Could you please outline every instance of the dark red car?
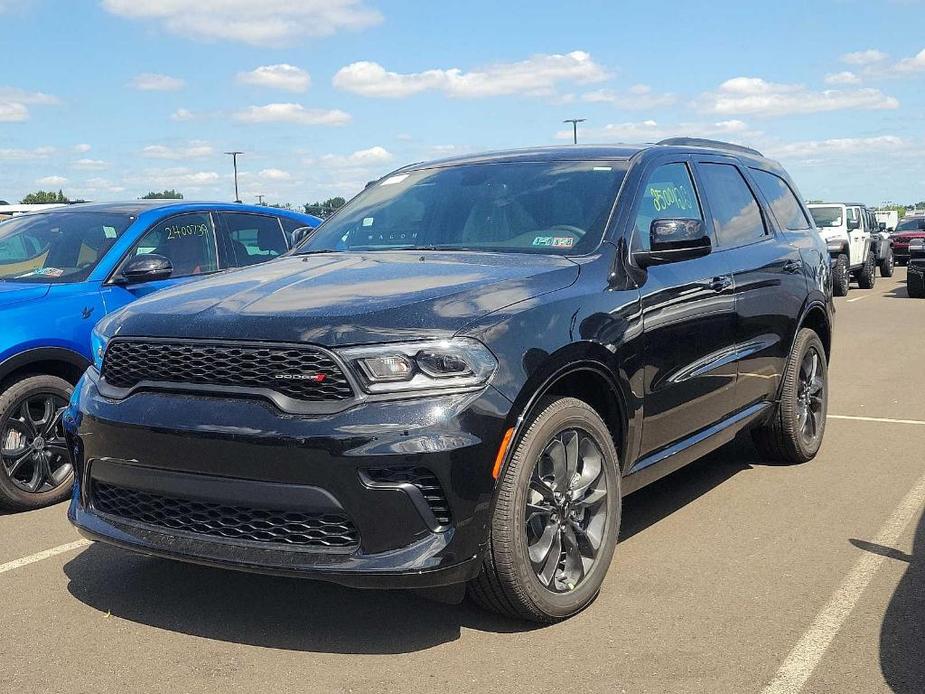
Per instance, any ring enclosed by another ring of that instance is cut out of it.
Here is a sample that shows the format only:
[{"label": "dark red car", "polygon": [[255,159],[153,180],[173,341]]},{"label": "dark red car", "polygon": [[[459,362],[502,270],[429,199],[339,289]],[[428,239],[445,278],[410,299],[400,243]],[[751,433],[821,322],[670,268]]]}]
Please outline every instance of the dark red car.
[{"label": "dark red car", "polygon": [[917,216],[915,217],[907,218],[899,222],[892,237],[894,256],[897,262],[902,264],[906,264],[910,256],[909,249],[909,244],[912,239],[919,238],[925,238],[925,216]]}]

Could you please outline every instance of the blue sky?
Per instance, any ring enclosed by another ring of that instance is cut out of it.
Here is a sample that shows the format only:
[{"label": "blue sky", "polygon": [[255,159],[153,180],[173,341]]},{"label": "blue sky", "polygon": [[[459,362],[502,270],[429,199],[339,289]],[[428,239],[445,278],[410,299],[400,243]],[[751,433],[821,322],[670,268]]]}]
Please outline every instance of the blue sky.
[{"label": "blue sky", "polygon": [[12,201],[37,188],[62,188],[68,195],[97,200],[133,198],[155,189],[176,188],[190,198],[233,198],[228,149],[246,151],[240,161],[243,198],[298,203],[357,192],[365,182],[405,163],[472,151],[570,142],[563,118],[587,117],[580,132],[582,142],[642,142],[685,133],[751,144],[784,163],[807,198],[913,201],[925,199],[925,2],[918,0],[818,0],[753,2],[512,1],[424,2],[417,0],[0,0],[4,60],[0,68],[0,198]]}]

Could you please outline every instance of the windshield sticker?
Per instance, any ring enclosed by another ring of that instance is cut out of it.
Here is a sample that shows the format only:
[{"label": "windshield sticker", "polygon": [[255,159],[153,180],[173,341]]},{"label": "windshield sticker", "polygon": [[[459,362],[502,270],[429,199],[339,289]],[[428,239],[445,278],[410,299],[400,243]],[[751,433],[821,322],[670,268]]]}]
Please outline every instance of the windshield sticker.
[{"label": "windshield sticker", "polygon": [[648,191],[652,198],[655,211],[660,212],[673,208],[686,211],[692,209],[693,205],[693,199],[690,193],[684,185],[668,184],[662,187],[650,186]]},{"label": "windshield sticker", "polygon": [[113,239],[117,238],[117,232],[115,227],[107,226],[103,226],[103,230],[104,232],[105,238],[109,239]]},{"label": "windshield sticker", "polygon": [[538,236],[534,238],[532,245],[539,247],[570,248],[574,246],[575,240],[573,237],[560,237]]},{"label": "windshield sticker", "polygon": [[364,227],[368,227],[372,226],[374,222],[374,218],[372,217],[367,217],[362,220],[362,226]]},{"label": "windshield sticker", "polygon": [[409,174],[398,174],[390,177],[382,181],[380,185],[384,186],[389,185],[394,185],[400,183],[408,178]]},{"label": "windshield sticker", "polygon": [[606,166],[595,166],[591,169],[594,171],[608,171],[606,172],[612,171],[612,167]]}]

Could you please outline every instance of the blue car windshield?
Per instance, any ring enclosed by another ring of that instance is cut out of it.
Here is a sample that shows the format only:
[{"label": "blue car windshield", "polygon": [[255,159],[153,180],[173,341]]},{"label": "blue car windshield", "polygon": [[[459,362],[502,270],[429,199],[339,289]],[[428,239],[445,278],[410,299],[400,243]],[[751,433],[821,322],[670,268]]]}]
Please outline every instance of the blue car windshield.
[{"label": "blue car windshield", "polygon": [[368,187],[316,231],[296,253],[314,253],[335,251],[430,250],[490,251],[571,255],[590,252],[598,246],[626,171],[626,161],[557,161],[531,162],[475,163],[420,169],[391,175]]},{"label": "blue car windshield", "polygon": [[135,219],[127,214],[72,210],[23,215],[0,223],[0,280],[20,282],[53,283],[79,282],[85,280],[117,239]]}]

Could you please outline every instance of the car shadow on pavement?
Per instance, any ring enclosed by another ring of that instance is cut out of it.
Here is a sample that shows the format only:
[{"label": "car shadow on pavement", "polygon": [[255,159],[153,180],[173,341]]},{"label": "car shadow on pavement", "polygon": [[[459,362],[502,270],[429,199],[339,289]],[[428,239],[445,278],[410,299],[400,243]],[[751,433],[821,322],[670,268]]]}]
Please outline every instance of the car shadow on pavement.
[{"label": "car shadow on pavement", "polygon": [[[407,591],[356,590],[322,582],[236,572],[137,555],[95,543],[64,565],[69,591],[79,601],[107,615],[149,626],[212,639],[279,649],[332,653],[391,654],[417,651],[458,639],[462,628],[501,633],[518,633],[538,627],[481,611],[470,604],[450,605],[432,601]],[[630,537],[676,511],[739,472],[750,469],[758,457],[749,441],[735,441],[700,461],[626,498],[624,505],[622,538]]]},{"label": "car shadow on pavement", "polygon": [[883,296],[887,298],[901,298],[906,299],[910,298],[908,294],[907,288],[905,284],[903,284],[895,287],[885,294]]},{"label": "car shadow on pavement", "polygon": [[892,560],[906,562],[908,566],[890,601],[881,626],[879,653],[882,673],[886,681],[893,691],[902,693],[925,692],[925,608],[925,514],[923,512],[915,533],[912,554],[908,555],[895,549],[852,540],[854,545],[885,556]]}]

